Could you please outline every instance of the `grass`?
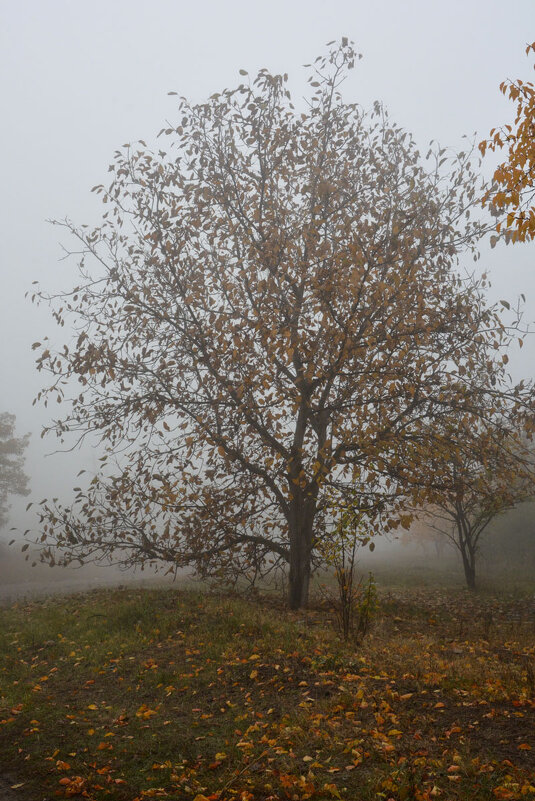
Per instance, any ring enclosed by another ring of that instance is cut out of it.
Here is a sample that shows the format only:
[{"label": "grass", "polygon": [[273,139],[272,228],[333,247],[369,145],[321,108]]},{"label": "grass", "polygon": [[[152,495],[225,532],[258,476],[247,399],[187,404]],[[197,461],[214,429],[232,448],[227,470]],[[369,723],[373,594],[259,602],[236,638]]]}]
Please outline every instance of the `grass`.
[{"label": "grass", "polygon": [[288,613],[275,599],[248,601],[235,597],[190,591],[124,589],[16,605],[0,610],[0,765],[21,801],[67,797],[127,801],[149,798],[257,801],[328,799],[404,801],[434,799],[527,799],[535,797],[535,678],[535,622],[526,598],[470,594],[464,591],[420,589],[383,593],[372,631],[360,646],[341,643],[327,610],[319,606],[303,613]]}]

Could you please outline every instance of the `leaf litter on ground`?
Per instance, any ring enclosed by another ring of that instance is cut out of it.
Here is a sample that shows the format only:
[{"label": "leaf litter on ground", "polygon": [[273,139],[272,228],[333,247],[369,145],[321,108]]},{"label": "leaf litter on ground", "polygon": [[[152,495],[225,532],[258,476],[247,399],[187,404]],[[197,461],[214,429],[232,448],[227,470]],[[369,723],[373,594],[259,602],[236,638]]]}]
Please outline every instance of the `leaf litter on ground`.
[{"label": "leaf litter on ground", "polygon": [[384,594],[370,635],[360,644],[341,642],[328,610],[319,604],[305,612],[290,613],[274,600],[251,600],[211,593],[123,590],[17,605],[0,610],[0,759],[21,801],[32,801],[44,791],[57,798],[115,799],[125,801],[159,798],[222,801],[267,801],[313,799],[385,799],[392,801],[441,799],[519,799],[535,797],[535,685],[535,626],[528,601],[421,590]]}]

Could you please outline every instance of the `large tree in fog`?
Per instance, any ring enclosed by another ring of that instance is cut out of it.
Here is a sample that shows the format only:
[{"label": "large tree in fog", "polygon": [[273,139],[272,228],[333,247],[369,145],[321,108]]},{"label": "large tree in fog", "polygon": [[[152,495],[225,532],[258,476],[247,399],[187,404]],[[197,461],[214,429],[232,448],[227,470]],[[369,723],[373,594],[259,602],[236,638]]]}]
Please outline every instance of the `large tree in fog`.
[{"label": "large tree in fog", "polygon": [[176,125],[163,129],[164,149],[154,152],[142,142],[116,152],[111,185],[96,187],[107,207],[101,226],[93,230],[62,222],[77,241],[79,273],[76,289],[51,299],[57,321],[76,331],[57,352],[42,344],[38,367],[51,372],[51,383],[41,396],[68,401],[64,415],[51,426],[58,436],[96,434],[110,457],[102,471],[68,508],[44,504],[41,517],[49,555],[57,545],[67,560],[109,557],[124,563],[164,559],[173,568],[193,564],[202,575],[257,575],[282,562],[289,565],[289,603],[294,609],[307,602],[309,575],[326,534],[325,507],[351,486],[352,503],[359,506],[371,529],[398,522],[397,500],[407,489],[398,478],[401,452],[405,469],[418,465],[429,446],[448,451],[439,421],[453,410],[467,425],[478,416],[476,398],[485,390],[469,381],[475,367],[492,377],[497,404],[505,378],[499,355],[509,338],[495,311],[484,303],[484,283],[459,275],[458,256],[473,250],[482,229],[468,214],[478,194],[468,152],[448,159],[437,149],[423,159],[409,134],[390,122],[379,104],[369,113],[341,99],[340,86],[357,55],[346,40],[310,67],[310,98],[300,110],[292,104],[285,77],[262,70],[256,77],[197,106],[180,99]]}]

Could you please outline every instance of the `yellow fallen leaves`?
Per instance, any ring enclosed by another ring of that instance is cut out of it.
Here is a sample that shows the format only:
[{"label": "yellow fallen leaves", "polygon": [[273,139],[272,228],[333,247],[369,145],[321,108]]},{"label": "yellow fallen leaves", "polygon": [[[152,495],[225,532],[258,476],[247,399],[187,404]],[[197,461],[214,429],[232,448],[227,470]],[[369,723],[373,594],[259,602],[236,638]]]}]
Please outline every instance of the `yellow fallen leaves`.
[{"label": "yellow fallen leaves", "polygon": [[113,750],[113,746],[111,743],[107,743],[103,741],[102,742],[101,741],[97,747],[98,752],[99,751],[108,750]]},{"label": "yellow fallen leaves", "polygon": [[70,797],[81,794],[86,786],[86,782],[84,778],[80,776],[74,776],[72,777],[64,777],[59,780],[59,784],[64,788],[64,794],[66,797]]},{"label": "yellow fallen leaves", "polygon": [[325,783],[323,786],[323,790],[329,794],[330,795],[339,799],[341,798],[341,796],[337,787],[334,783]]},{"label": "yellow fallen leaves", "polygon": [[517,793],[513,790],[505,786],[499,786],[493,789],[493,796],[501,801],[512,801],[518,797]]},{"label": "yellow fallen leaves", "polygon": [[[207,796],[201,793],[202,794],[198,794],[194,797],[193,801],[215,801],[219,794],[213,794],[209,796]],[[242,801],[243,797],[243,801],[247,801],[246,797],[245,799],[243,792],[241,797],[240,795],[240,801]]]},{"label": "yellow fallen leaves", "polygon": [[149,719],[154,716],[158,714],[158,709],[153,709],[149,708],[146,704],[142,704],[135,713],[137,718],[145,719]]}]

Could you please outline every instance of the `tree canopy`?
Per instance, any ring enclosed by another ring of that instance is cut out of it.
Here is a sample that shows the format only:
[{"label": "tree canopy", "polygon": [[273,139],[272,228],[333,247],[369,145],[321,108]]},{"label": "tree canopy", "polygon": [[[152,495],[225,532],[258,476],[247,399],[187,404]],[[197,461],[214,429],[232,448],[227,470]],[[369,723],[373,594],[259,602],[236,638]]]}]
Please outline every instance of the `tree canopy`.
[{"label": "tree canopy", "polygon": [[483,225],[469,215],[480,195],[471,152],[447,157],[437,146],[423,159],[411,136],[393,123],[379,103],[370,112],[343,100],[339,87],[357,58],[353,45],[345,39],[309,66],[310,97],[302,110],[293,105],[285,76],[261,70],[257,76],[196,106],[179,98],[177,123],[162,130],[166,148],[154,152],[142,141],[115,152],[111,185],[94,187],[108,206],[101,225],[94,229],[61,223],[75,237],[79,276],[75,290],[48,298],[60,325],[72,320],[76,336],[56,352],[39,342],[38,366],[52,374],[52,382],[39,397],[69,401],[65,415],[51,426],[58,436],[97,434],[106,450],[102,470],[68,507],[44,504],[41,515],[48,556],[59,547],[65,560],[109,557],[124,563],[164,560],[173,569],[191,564],[203,575],[247,576],[251,580],[281,564],[289,564],[289,602],[294,609],[307,601],[309,575],[329,529],[324,525],[327,505],[348,491],[371,532],[404,523],[400,499],[417,490],[408,480],[430,448],[446,456],[453,443],[440,421],[455,414],[466,430],[478,418],[483,395],[497,411],[512,404],[523,410],[531,405],[530,387],[509,385],[503,355],[513,334],[485,299],[485,280],[461,272],[459,258],[474,253]]}]

